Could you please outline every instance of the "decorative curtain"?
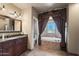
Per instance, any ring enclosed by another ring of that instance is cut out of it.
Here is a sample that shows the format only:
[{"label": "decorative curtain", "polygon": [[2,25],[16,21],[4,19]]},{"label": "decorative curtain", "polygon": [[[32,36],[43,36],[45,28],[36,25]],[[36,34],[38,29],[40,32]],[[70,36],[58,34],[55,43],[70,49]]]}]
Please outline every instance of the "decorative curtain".
[{"label": "decorative curtain", "polygon": [[38,44],[41,45],[41,35],[45,28],[48,21],[48,19],[49,17],[47,13],[42,13],[44,14],[39,14],[38,18],[39,20],[38,19],[39,29],[39,35]]},{"label": "decorative curtain", "polygon": [[60,45],[61,49],[65,50],[66,49],[65,36],[65,28],[66,16],[66,9],[60,9],[62,10],[52,11],[52,17],[53,17],[56,24],[59,32],[60,32],[61,36],[61,41]]}]

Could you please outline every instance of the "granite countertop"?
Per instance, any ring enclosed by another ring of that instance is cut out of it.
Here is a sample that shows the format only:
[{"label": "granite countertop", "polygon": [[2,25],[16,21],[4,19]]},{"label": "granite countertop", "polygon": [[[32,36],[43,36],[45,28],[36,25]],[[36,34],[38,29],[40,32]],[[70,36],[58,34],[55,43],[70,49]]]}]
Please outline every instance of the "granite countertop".
[{"label": "granite countertop", "polygon": [[27,35],[20,35],[22,36],[17,36],[8,38],[0,39],[0,42],[4,42],[10,40],[17,39],[18,38],[27,37]]}]

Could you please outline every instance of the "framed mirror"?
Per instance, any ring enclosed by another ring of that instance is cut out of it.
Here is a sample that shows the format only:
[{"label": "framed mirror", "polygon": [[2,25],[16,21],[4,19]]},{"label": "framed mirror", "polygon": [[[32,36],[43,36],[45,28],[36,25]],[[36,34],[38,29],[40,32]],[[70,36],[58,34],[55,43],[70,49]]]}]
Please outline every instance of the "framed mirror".
[{"label": "framed mirror", "polygon": [[3,32],[18,32],[16,31],[21,32],[22,30],[22,21],[20,20],[14,19],[10,17],[2,15],[0,15],[0,33]]}]

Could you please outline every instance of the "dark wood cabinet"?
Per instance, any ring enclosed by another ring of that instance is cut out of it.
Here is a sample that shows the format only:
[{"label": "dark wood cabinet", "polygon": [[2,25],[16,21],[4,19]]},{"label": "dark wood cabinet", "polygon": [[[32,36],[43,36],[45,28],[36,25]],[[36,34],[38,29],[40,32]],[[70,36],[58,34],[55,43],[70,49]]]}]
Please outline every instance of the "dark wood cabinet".
[{"label": "dark wood cabinet", "polygon": [[10,40],[3,42],[0,43],[0,55],[3,56],[1,55],[6,56],[16,56],[20,55],[27,50],[27,42],[28,38],[26,37],[21,37],[23,38],[19,38]]},{"label": "dark wood cabinet", "polygon": [[0,56],[2,56],[2,43],[0,43]]},{"label": "dark wood cabinet", "polygon": [[10,55],[14,55],[15,53],[14,54],[15,48],[16,44],[15,46],[15,40],[10,40],[2,43],[2,47],[3,51],[2,49],[2,55],[6,56]]}]

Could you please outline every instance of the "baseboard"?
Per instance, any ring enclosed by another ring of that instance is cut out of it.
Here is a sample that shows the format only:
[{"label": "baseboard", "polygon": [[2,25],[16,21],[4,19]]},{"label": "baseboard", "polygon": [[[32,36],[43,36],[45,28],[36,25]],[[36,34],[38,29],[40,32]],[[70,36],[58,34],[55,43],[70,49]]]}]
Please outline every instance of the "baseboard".
[{"label": "baseboard", "polygon": [[67,53],[68,55],[75,56],[79,56],[79,54],[68,52]]},{"label": "baseboard", "polygon": [[32,51],[32,49],[27,49],[28,51]]}]

